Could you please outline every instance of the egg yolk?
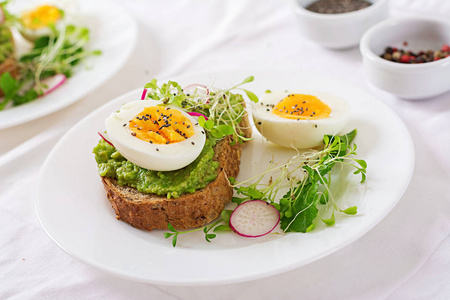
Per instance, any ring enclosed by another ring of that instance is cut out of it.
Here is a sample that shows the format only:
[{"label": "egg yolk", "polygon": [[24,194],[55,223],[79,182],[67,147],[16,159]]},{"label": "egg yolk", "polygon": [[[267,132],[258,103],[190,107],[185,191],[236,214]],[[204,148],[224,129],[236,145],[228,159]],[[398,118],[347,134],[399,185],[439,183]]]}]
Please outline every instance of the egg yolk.
[{"label": "egg yolk", "polygon": [[56,7],[48,5],[42,5],[31,11],[26,12],[22,15],[21,20],[24,26],[29,29],[34,29],[34,30],[46,27],[53,23],[54,24],[62,18],[61,10]]},{"label": "egg yolk", "polygon": [[290,94],[273,107],[272,113],[281,117],[289,119],[293,119],[306,120],[306,119],[313,120],[328,118],[331,112],[330,107],[316,97],[311,95],[297,94]]},{"label": "egg yolk", "polygon": [[168,107],[156,106],[152,106],[146,108],[129,122],[129,129],[131,134],[137,138],[146,142],[157,144],[168,144],[180,142],[190,137],[194,134],[194,130],[190,120],[183,115],[180,111]]}]

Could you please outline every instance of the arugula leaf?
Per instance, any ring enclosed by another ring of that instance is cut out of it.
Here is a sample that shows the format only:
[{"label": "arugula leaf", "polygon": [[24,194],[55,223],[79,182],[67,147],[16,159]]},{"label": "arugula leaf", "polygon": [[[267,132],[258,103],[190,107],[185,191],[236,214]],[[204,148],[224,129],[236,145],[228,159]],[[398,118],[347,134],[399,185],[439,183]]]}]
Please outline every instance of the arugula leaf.
[{"label": "arugula leaf", "polygon": [[30,102],[38,98],[39,95],[38,94],[32,87],[30,90],[26,91],[23,95],[17,94],[13,97],[13,105],[15,106]]},{"label": "arugula leaf", "polygon": [[17,93],[21,86],[19,82],[13,78],[9,72],[7,72],[2,74],[0,81],[0,86],[3,91],[5,95],[5,97],[9,97],[12,98],[12,96],[16,93]]},{"label": "arugula leaf", "polygon": [[0,87],[2,90],[4,94],[4,98],[2,102],[0,104],[0,111],[4,109],[6,106],[13,98],[19,90],[21,86],[21,85],[18,81],[13,78],[9,72],[5,72],[7,73],[3,73],[0,79]]},{"label": "arugula leaf", "polygon": [[[310,180],[306,184],[297,186],[292,192],[291,188],[283,198],[289,197],[293,198],[293,202],[289,201],[289,210],[291,210],[288,218],[285,213],[284,216],[280,221],[281,229],[287,232],[307,232],[308,228],[313,224],[318,214],[318,203],[319,197],[317,193],[318,192],[319,182]],[[285,209],[281,204],[281,210]]]}]

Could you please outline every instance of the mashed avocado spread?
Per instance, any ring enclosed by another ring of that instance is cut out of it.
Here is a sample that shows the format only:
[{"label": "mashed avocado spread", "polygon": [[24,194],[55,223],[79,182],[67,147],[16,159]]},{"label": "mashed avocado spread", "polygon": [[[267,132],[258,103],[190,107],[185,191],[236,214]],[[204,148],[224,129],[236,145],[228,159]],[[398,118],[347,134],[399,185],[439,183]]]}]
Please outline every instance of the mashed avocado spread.
[{"label": "mashed avocado spread", "polygon": [[13,52],[14,51],[14,47],[12,41],[12,35],[10,31],[7,27],[1,26],[0,27],[0,64],[4,62]]},{"label": "mashed avocado spread", "polygon": [[219,162],[213,160],[215,143],[207,138],[204,147],[198,158],[191,164],[181,169],[173,171],[154,171],[142,168],[129,161],[120,154],[115,148],[101,139],[98,144],[93,150],[98,167],[98,172],[100,176],[109,177],[116,179],[119,185],[125,185],[136,188],[139,192],[161,195],[165,195],[169,198],[176,198],[185,193],[193,193],[197,190],[203,188],[217,177],[217,169],[219,166]]}]

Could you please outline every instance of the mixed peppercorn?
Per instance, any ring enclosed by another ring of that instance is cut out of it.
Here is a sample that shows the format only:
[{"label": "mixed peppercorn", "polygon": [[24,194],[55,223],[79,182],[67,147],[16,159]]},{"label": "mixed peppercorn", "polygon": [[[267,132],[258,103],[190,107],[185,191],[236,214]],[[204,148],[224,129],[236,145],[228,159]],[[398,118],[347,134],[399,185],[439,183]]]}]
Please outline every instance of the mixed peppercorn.
[{"label": "mixed peppercorn", "polygon": [[[392,47],[387,47],[384,52],[380,57],[389,61],[401,63],[410,64],[424,63],[436,61],[450,56],[450,46],[447,44],[442,46],[440,50],[435,51],[431,50],[415,52],[396,48]],[[407,44],[405,41],[404,45],[407,46]]]}]

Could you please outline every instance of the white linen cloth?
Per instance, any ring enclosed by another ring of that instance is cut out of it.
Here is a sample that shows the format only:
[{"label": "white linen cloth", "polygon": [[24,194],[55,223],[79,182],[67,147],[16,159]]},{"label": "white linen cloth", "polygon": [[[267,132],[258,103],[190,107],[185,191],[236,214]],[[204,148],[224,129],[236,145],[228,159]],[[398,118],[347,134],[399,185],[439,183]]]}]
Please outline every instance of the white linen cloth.
[{"label": "white linen cloth", "polygon": [[[341,51],[327,50],[305,39],[298,32],[295,14],[288,0],[249,0],[245,1],[203,0],[174,0],[170,1],[144,0],[118,1],[137,19],[140,31],[136,49],[124,68],[103,86],[71,106],[32,122],[0,131],[0,299],[286,299],[450,299],[450,103],[450,93],[423,101],[410,101],[402,100],[374,88],[367,83],[363,75],[361,57],[357,48]],[[241,68],[285,68],[334,76],[367,90],[398,113],[409,129],[415,145],[416,166],[409,188],[392,212],[373,229],[352,244],[318,261],[282,274],[258,280],[222,286],[190,287],[162,286],[134,282],[110,276],[73,258],[56,245],[46,234],[38,221],[34,207],[38,175],[44,159],[61,136],[84,116],[106,102],[155,78],[206,71]],[[434,0],[391,0],[391,16],[410,14],[450,17],[450,1]]]}]

